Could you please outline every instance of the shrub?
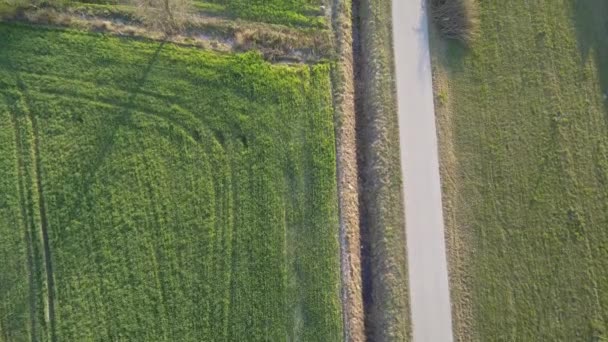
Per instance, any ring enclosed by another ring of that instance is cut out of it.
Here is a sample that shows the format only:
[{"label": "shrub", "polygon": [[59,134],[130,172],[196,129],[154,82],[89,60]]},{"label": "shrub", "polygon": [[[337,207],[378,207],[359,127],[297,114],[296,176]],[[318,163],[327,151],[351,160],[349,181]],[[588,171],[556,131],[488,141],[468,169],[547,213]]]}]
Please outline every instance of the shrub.
[{"label": "shrub", "polygon": [[477,34],[478,25],[479,21],[478,16],[478,8],[475,0],[431,0],[431,14],[434,21],[443,36],[449,39],[453,39],[468,44],[473,40]]},{"label": "shrub", "polygon": [[175,33],[183,29],[186,23],[189,14],[192,10],[193,6],[191,0],[135,0],[137,11],[143,22],[149,26],[169,34]]}]

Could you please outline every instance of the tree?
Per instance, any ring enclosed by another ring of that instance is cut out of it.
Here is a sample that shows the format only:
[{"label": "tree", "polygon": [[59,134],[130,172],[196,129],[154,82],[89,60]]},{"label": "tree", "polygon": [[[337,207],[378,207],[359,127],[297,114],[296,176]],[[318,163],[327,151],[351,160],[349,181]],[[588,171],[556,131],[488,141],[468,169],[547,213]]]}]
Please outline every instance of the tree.
[{"label": "tree", "polygon": [[135,0],[139,14],[146,24],[154,28],[162,31],[168,34],[171,34],[176,32],[183,28],[185,24],[193,6],[191,0]]}]

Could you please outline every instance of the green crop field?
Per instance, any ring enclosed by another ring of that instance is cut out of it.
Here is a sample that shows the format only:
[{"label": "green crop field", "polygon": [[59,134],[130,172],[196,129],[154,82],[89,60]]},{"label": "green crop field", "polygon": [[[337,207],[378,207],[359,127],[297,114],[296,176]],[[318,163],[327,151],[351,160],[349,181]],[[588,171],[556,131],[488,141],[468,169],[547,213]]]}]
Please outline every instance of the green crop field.
[{"label": "green crop field", "polygon": [[271,65],[256,54],[225,55],[158,43],[0,23],[0,341],[258,341],[337,341],[342,337],[334,134],[328,65],[302,66]]},{"label": "green crop field", "polygon": [[[469,333],[459,336],[465,341],[606,341],[608,337],[608,97],[608,3],[604,0],[577,0],[507,1],[479,1],[481,12],[480,36],[469,51],[450,44],[444,56],[436,55],[438,63],[446,63],[450,93],[438,93],[438,110],[443,111],[441,103],[450,105],[448,119],[440,123],[453,137],[448,141],[442,136],[444,147],[453,146],[454,161],[446,187],[456,189],[446,196],[452,204],[451,233],[467,242],[460,250],[452,250],[456,261],[465,267],[465,276],[455,279],[454,288],[457,331]],[[462,266],[451,264],[455,271]]]},{"label": "green crop field", "polygon": [[240,18],[287,25],[318,27],[325,27],[325,21],[320,10],[321,6],[325,4],[326,0],[195,0],[195,5],[203,10],[207,9],[219,13],[229,13]]}]

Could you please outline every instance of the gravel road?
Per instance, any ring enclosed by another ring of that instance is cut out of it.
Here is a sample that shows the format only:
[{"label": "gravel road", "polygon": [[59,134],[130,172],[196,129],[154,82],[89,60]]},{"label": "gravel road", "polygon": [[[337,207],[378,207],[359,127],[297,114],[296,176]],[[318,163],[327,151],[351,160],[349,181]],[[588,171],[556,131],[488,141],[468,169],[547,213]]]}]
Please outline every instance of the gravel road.
[{"label": "gravel road", "polygon": [[453,342],[452,326],[441,195],[441,188],[438,157],[437,134],[435,120],[429,45],[427,10],[424,0],[393,0],[393,26],[401,152],[401,161],[404,180],[406,227],[409,270],[409,283],[414,342]]}]

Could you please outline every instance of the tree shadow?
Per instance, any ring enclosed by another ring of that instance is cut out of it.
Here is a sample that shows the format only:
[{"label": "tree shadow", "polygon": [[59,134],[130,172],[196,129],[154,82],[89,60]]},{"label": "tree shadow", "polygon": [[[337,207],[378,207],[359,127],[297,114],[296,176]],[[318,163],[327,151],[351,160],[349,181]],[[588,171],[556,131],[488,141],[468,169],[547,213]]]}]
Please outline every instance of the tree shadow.
[{"label": "tree shadow", "polygon": [[[83,183],[84,187],[82,194],[88,194],[90,191],[95,178],[99,170],[113,149],[118,133],[122,127],[126,127],[130,125],[131,118],[136,109],[136,98],[142,91],[142,89],[148,78],[154,66],[158,61],[161,52],[166,42],[162,41],[157,48],[146,65],[141,76],[132,89],[126,102],[126,106],[122,107],[121,111],[119,112],[117,120],[113,126],[109,135],[103,139],[104,143],[100,148],[98,152],[92,159],[91,166],[84,175]],[[83,204],[82,200],[72,211],[68,217],[72,220],[76,220]]]},{"label": "tree shadow", "polygon": [[[137,97],[142,91],[143,87],[147,80],[154,66],[158,61],[161,52],[166,42],[162,41],[158,46],[150,58],[149,62],[146,64],[141,76],[130,90],[125,106],[121,107],[116,120],[111,126],[111,131],[103,136],[103,144],[99,146],[97,153],[93,154],[86,165],[90,165],[82,175],[81,186],[79,192],[79,196],[86,200],[77,201],[69,211],[66,222],[64,222],[64,226],[69,226],[73,221],[78,219],[79,215],[85,207],[91,204],[87,199],[95,180],[96,175],[114,148],[116,139],[121,128],[130,126],[131,117],[136,110],[136,103]],[[21,87],[26,103],[33,102],[25,84],[17,73],[16,78]]]},{"label": "tree shadow", "polygon": [[601,89],[608,120],[608,18],[608,1],[604,0],[573,0],[573,19],[576,30],[578,46],[584,63],[588,62],[588,58],[594,58],[598,69]]},{"label": "tree shadow", "polygon": [[[164,40],[158,46],[145,68],[141,77],[129,93],[129,96],[126,102],[126,106],[122,108],[122,109],[118,115],[118,120],[114,126],[109,138],[94,159],[94,163],[89,173],[90,178],[92,180],[100,167],[111,151],[114,145],[117,134],[120,128],[128,125],[131,119],[132,115],[135,111],[136,105],[135,101],[137,97],[142,91],[142,89],[155,63],[158,61],[160,53],[165,44]],[[85,184],[89,184],[89,182],[85,182]]]},{"label": "tree shadow", "polygon": [[442,36],[433,20],[429,19],[429,36],[433,63],[437,62],[449,72],[462,72],[464,69],[464,61],[467,56],[471,55],[471,47],[468,46],[459,41],[451,39],[447,39]]},{"label": "tree shadow", "polygon": [[[92,154],[88,161],[86,169],[82,174],[80,184],[74,184],[72,189],[78,191],[78,200],[71,203],[64,203],[65,207],[55,209],[64,210],[68,214],[62,217],[61,222],[62,227],[53,227],[55,228],[70,227],[74,222],[79,220],[83,212],[90,210],[94,205],[91,192],[94,185],[96,176],[106,160],[110,155],[115,146],[115,142],[121,129],[130,125],[132,115],[136,110],[136,103],[137,97],[141,92],[154,66],[157,62],[164,46],[166,42],[162,41],[151,56],[149,61],[145,66],[141,75],[129,92],[128,98],[126,102],[126,106],[122,107],[117,115],[117,119],[111,127],[110,132],[102,135],[102,145],[98,148],[97,153]],[[99,253],[93,253],[90,255],[95,255],[94,260],[98,264],[103,262]],[[97,232],[92,228],[89,232],[93,237],[94,242],[99,240],[96,237]],[[99,276],[102,280],[105,276],[102,267],[98,267]],[[107,291],[101,282],[100,285],[100,290],[104,297]],[[60,179],[69,179],[69,174],[62,174]],[[70,174],[74,170],[65,170]],[[47,208],[52,211],[55,208]],[[60,233],[55,231],[55,235]]]},{"label": "tree shadow", "polygon": [[[15,68],[10,51],[12,46],[19,44],[20,38],[18,34],[11,34],[0,38],[0,61],[5,62],[6,70],[12,75],[19,94],[10,98],[10,101],[16,101],[21,98],[27,111],[24,115],[30,115],[34,131],[36,151],[36,157],[35,164],[37,176],[42,226],[48,278],[47,282],[49,287],[49,308],[51,341],[56,341],[55,313],[54,298],[56,291],[54,287],[52,259],[51,253],[53,248],[52,243],[48,236],[58,232],[52,230],[69,226],[79,218],[81,213],[92,206],[90,193],[94,185],[96,176],[113,149],[121,127],[129,127],[132,115],[136,112],[137,104],[137,97],[141,94],[150,74],[160,58],[160,53],[167,42],[161,41],[146,64],[132,66],[141,68],[141,76],[129,87],[128,96],[125,102],[128,105],[120,107],[115,120],[108,131],[101,133],[103,142],[94,154],[87,156],[88,163],[79,183],[72,188],[78,191],[79,200],[69,203],[65,203],[65,207],[55,209],[65,210],[67,214],[61,221],[61,227],[47,227],[48,223],[46,209],[52,210],[56,208],[45,208],[45,198],[43,194],[45,163],[52,160],[44,158],[39,150],[44,142],[39,134],[44,128],[39,125],[44,123],[40,120],[40,113],[36,112],[36,96],[29,91],[28,80],[23,78],[20,72]],[[60,180],[67,179],[74,170],[66,170],[59,176]],[[47,233],[47,228],[52,229]],[[36,335],[34,330],[32,336]]]}]

